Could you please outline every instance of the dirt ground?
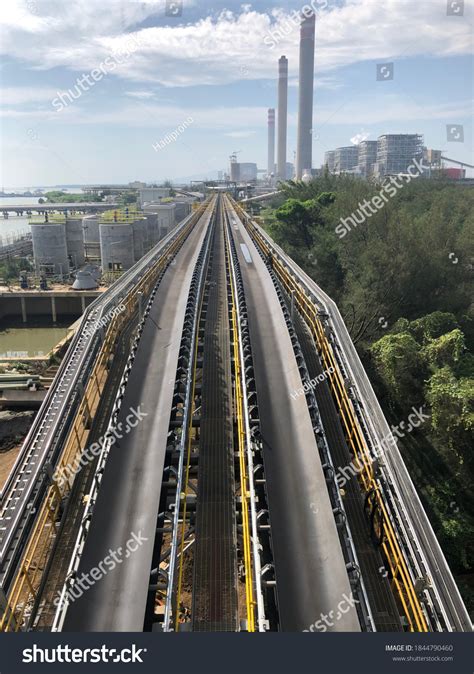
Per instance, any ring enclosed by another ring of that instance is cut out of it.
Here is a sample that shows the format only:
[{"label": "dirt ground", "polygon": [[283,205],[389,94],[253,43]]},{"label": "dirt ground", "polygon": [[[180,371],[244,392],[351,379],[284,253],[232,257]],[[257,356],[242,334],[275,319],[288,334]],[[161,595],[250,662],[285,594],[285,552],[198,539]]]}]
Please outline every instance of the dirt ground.
[{"label": "dirt ground", "polygon": [[23,442],[34,419],[35,412],[28,411],[22,412],[0,411],[0,488],[2,488],[14,463]]}]

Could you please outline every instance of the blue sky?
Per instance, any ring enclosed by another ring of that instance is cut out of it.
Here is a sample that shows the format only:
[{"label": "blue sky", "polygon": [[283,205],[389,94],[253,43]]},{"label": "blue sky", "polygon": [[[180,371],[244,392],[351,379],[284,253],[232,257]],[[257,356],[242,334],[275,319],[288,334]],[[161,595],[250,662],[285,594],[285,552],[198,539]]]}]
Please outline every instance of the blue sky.
[{"label": "blue sky", "polygon": [[[145,181],[210,176],[227,167],[229,154],[238,149],[240,161],[255,161],[264,169],[266,161],[266,109],[276,105],[277,60],[282,53],[289,58],[289,99],[288,159],[292,161],[296,138],[298,51],[299,31],[288,18],[305,5],[303,1],[242,3],[231,0],[210,2],[184,0],[180,16],[167,16],[165,3],[113,0],[66,3],[59,0],[11,0],[2,4],[0,20],[2,59],[1,185],[5,187],[79,183]],[[472,119],[473,108],[472,31],[473,0],[454,0],[313,0],[317,9],[313,149],[314,166],[320,166],[325,150],[385,133],[423,133],[426,146],[444,150],[446,155],[473,164]],[[193,119],[175,141],[156,152],[152,146],[188,119]],[[376,81],[376,63],[394,63],[394,80]],[[465,141],[448,143],[446,125],[462,124]],[[83,89],[74,89],[82,75],[88,75]],[[57,96],[62,92],[65,104],[60,111]],[[75,99],[68,101],[68,90],[75,92]],[[452,6],[454,14],[447,16],[448,5]]]}]

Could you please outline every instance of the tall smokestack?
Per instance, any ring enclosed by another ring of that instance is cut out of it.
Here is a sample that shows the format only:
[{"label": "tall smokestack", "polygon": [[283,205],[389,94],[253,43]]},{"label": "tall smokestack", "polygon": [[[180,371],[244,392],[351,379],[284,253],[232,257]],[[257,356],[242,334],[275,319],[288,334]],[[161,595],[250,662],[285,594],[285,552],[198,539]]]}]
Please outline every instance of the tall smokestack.
[{"label": "tall smokestack", "polygon": [[288,61],[286,56],[281,56],[279,60],[278,99],[278,134],[277,157],[277,174],[280,179],[286,180],[286,157],[287,135],[287,104],[288,82]]},{"label": "tall smokestack", "polygon": [[301,24],[300,33],[299,78],[299,100],[297,146],[296,169],[296,178],[300,180],[305,169],[311,170],[312,166],[313,87],[314,69],[315,34],[315,16],[314,11],[310,17],[304,16]]},{"label": "tall smokestack", "polygon": [[275,109],[271,107],[268,111],[268,145],[267,168],[267,173],[269,177],[275,170]]}]

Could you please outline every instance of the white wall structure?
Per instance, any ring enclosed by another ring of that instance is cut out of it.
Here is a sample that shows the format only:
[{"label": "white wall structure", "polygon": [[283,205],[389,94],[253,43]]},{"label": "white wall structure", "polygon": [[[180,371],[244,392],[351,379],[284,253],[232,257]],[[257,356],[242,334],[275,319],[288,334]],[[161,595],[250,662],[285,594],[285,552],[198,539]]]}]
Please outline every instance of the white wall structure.
[{"label": "white wall structure", "polygon": [[143,207],[148,202],[152,202],[157,201],[162,198],[170,197],[170,188],[164,187],[145,187],[140,189],[139,190],[139,199],[138,199],[140,207]]}]

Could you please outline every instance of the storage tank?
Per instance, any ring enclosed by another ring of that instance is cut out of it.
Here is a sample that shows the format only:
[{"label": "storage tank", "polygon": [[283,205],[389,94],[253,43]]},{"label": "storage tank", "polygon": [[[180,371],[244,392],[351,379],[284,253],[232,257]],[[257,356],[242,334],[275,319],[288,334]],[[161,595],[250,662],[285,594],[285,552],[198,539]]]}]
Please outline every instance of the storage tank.
[{"label": "storage tank", "polygon": [[65,225],[66,229],[66,244],[69,258],[74,268],[78,268],[85,264],[83,233],[82,217],[66,217],[66,221]]},{"label": "storage tank", "polygon": [[180,222],[192,211],[192,206],[190,201],[186,200],[186,201],[176,201],[175,215],[176,223]]},{"label": "storage tank", "polygon": [[158,214],[155,212],[149,212],[145,214],[147,222],[147,231],[148,251],[158,242],[159,238],[159,231]]},{"label": "storage tank", "polygon": [[132,223],[133,238],[134,248],[134,255],[135,263],[143,257],[147,243],[147,221],[145,217],[136,219]]},{"label": "storage tank", "polygon": [[69,264],[67,247],[65,222],[38,222],[30,221],[32,236],[32,241],[34,261],[37,273],[45,273],[49,275],[59,275],[61,276],[69,274]]},{"label": "storage tank", "polygon": [[159,203],[146,205],[143,209],[145,213],[154,212],[158,213],[159,233],[159,238],[162,239],[167,233],[173,229],[176,223],[175,215],[176,209],[176,204],[168,202],[166,203]]},{"label": "storage tank", "polygon": [[124,271],[130,268],[135,263],[134,249],[133,223],[106,222],[100,224],[99,230],[100,234],[100,248],[102,264],[102,268],[104,272],[113,271]]}]

